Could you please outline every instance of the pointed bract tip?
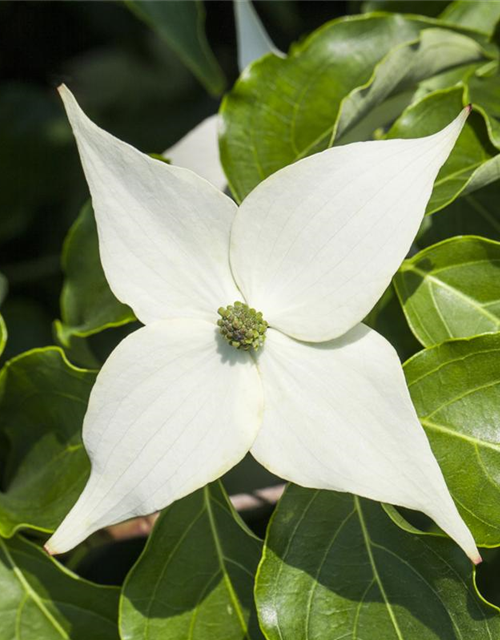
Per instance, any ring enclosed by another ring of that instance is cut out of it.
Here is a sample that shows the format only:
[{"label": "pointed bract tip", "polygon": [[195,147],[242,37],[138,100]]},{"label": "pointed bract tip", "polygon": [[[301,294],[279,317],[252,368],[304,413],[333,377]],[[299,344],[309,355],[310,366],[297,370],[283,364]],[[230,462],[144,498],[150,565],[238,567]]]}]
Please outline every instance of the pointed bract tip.
[{"label": "pointed bract tip", "polygon": [[483,560],[479,552],[476,552],[471,558],[472,561],[475,566],[478,566]]},{"label": "pointed bract tip", "polygon": [[53,556],[55,555],[55,553],[51,548],[48,542],[44,546],[44,550],[46,551],[48,555]]},{"label": "pointed bract tip", "polygon": [[66,84],[62,83],[57,87],[57,91],[61,94],[67,90]]},{"label": "pointed bract tip", "polygon": [[472,104],[470,103],[467,105],[466,105],[465,109],[467,113],[468,116],[471,113],[472,109]]}]

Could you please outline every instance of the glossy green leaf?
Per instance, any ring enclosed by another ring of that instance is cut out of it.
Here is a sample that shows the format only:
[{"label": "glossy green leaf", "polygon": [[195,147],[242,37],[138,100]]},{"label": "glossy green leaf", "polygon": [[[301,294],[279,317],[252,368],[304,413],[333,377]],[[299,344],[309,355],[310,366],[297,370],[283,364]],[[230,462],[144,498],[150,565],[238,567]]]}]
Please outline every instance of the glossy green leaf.
[{"label": "glossy green leaf", "polygon": [[[474,104],[478,110],[482,112],[486,121],[492,142],[500,150],[500,73],[497,61],[481,67],[467,78],[468,100]],[[498,179],[498,172],[495,178]]]},{"label": "glossy green leaf", "polygon": [[142,555],[130,573],[123,588],[120,619],[120,628],[123,640],[133,640],[146,637],[150,640],[186,640],[253,640],[261,638],[253,603],[253,586],[255,572],[261,551],[261,543],[243,524],[234,512],[220,483],[214,483],[181,500],[164,510],[156,524]]},{"label": "glossy green leaf", "polygon": [[[222,162],[235,196],[240,200],[268,175],[302,157],[327,147],[334,135],[338,138],[350,128],[360,126],[364,117],[371,118],[374,105],[411,89],[416,82],[450,66],[480,58],[484,55],[475,41],[452,31],[436,33],[440,23],[427,18],[392,14],[375,14],[336,20],[325,25],[292,49],[285,60],[269,55],[249,66],[225,99],[221,111],[224,124],[220,141]],[[384,108],[381,118],[395,119],[391,107]],[[435,31],[421,40],[419,36],[425,30]],[[372,130],[377,124],[369,120]],[[439,56],[435,53],[440,42]]]},{"label": "glossy green leaf", "polygon": [[480,546],[496,546],[500,544],[500,333],[494,333],[467,339],[450,341],[418,353],[405,364],[405,372],[412,399],[453,497],[461,514]]},{"label": "glossy green leaf", "polygon": [[[427,207],[427,214],[433,213],[443,208],[459,196],[473,191],[496,179],[500,170],[500,156],[496,148],[491,144],[485,122],[481,114],[472,112],[449,158],[440,171],[434,185],[433,193]],[[458,86],[453,88],[434,92],[406,109],[387,134],[387,138],[409,138],[425,136],[436,132],[448,124],[464,106],[464,86]]]},{"label": "glossy green leaf", "polygon": [[73,504],[84,486],[89,470],[88,460],[81,441],[81,427],[91,388],[95,379],[95,373],[72,367],[58,348],[36,349],[9,361],[0,372],[0,436],[3,448],[8,448],[0,495],[0,535],[10,537],[19,529],[26,527],[48,532],[53,531]]},{"label": "glossy green leaf", "polygon": [[500,200],[500,181],[496,181],[470,194],[460,197],[436,215],[425,217],[417,238],[417,245],[422,248],[436,243],[453,236],[460,235],[479,235],[500,241],[500,208],[498,204]]},{"label": "glossy green leaf", "polygon": [[418,536],[407,533],[391,522],[379,504],[350,495],[290,486],[280,501],[268,529],[262,562],[259,567],[256,588],[256,598],[260,621],[268,640],[481,640],[492,640],[500,635],[500,612],[481,599],[474,587],[472,566],[461,550],[449,540],[433,536]]},{"label": "glossy green leaf", "polygon": [[448,5],[439,17],[446,22],[469,27],[491,35],[494,32],[496,25],[500,19],[500,3],[496,1],[456,0]]},{"label": "glossy green leaf", "polygon": [[159,2],[155,0],[126,0],[126,3],[135,14],[145,22],[174,50],[184,63],[212,94],[219,95],[224,90],[225,82],[224,76],[207,40],[204,27],[205,21],[205,10],[200,0],[193,0],[189,2],[182,0],[169,0],[165,2]]},{"label": "glossy green leaf", "polygon": [[122,325],[134,321],[135,317],[131,309],[117,300],[111,291],[104,274],[100,260],[96,224],[92,208],[89,202],[83,207],[79,216],[69,231],[64,245],[62,259],[65,278],[61,298],[61,308],[62,322],[56,324],[57,337],[63,346],[69,346],[72,337],[86,337],[108,328]]},{"label": "glossy green leaf", "polygon": [[461,34],[442,29],[430,28],[423,30],[417,40],[398,46],[391,50],[376,67],[372,76],[368,82],[353,91],[343,100],[332,138],[337,144],[370,138],[375,128],[389,124],[413,100],[416,89],[421,81],[439,75],[442,83],[447,82],[454,84],[452,76],[445,74],[443,70],[468,67],[485,58],[487,54],[476,41]]},{"label": "glossy green leaf", "polygon": [[97,640],[118,640],[117,620],[119,589],[101,586],[83,580],[66,569],[33,544],[19,537],[0,541],[0,640]]},{"label": "glossy green leaf", "polygon": [[473,236],[463,236],[450,239],[425,249],[403,263],[394,280],[396,290],[408,322],[417,339],[425,346],[432,346],[452,338],[470,337],[482,333],[500,331],[500,243]]},{"label": "glossy green leaf", "polygon": [[449,3],[449,0],[366,0],[362,5],[361,11],[364,13],[375,11],[388,11],[400,13],[409,13],[437,17]]}]

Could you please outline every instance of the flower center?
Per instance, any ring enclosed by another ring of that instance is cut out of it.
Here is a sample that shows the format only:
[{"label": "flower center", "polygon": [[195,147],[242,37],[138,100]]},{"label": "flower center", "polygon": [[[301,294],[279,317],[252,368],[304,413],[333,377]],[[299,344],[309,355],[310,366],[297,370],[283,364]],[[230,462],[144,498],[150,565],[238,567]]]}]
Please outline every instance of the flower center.
[{"label": "flower center", "polygon": [[258,350],[263,344],[265,340],[265,333],[268,327],[268,323],[263,318],[262,313],[258,311],[237,300],[233,305],[229,305],[225,308],[221,307],[218,309],[218,313],[221,317],[217,322],[222,336],[235,348],[247,351],[251,349]]}]

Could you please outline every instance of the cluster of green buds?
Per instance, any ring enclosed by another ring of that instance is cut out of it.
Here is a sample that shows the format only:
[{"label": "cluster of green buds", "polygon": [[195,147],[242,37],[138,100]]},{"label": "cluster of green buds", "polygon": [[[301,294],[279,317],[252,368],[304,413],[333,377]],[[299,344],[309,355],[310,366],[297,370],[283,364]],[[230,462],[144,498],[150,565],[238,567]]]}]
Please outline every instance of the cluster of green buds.
[{"label": "cluster of green buds", "polygon": [[235,301],[234,305],[230,305],[218,309],[218,313],[221,317],[217,322],[222,336],[235,348],[247,351],[251,349],[258,350],[263,344],[265,340],[265,333],[268,327],[268,323],[263,318],[262,313],[258,311],[239,301]]}]

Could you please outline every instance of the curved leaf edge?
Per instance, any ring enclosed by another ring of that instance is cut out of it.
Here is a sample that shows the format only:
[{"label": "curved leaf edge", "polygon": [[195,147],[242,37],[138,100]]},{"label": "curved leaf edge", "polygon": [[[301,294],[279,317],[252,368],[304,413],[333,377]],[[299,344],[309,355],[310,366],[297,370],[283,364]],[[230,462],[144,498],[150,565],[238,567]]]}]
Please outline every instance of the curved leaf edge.
[{"label": "curved leaf edge", "polygon": [[107,329],[119,327],[136,321],[136,318],[131,309],[129,314],[118,320],[109,322],[89,330],[83,330],[79,329],[79,325],[73,325],[64,321],[67,314],[65,310],[67,305],[66,300],[70,286],[67,279],[68,265],[71,249],[80,228],[85,223],[82,215],[88,206],[91,206],[91,201],[87,200],[82,207],[79,214],[71,225],[64,239],[61,254],[61,266],[64,276],[63,284],[59,298],[59,305],[61,312],[62,319],[56,319],[53,324],[56,339],[64,348],[69,348],[71,337],[84,338],[97,334]]},{"label": "curved leaf edge", "polygon": [[[91,586],[100,590],[109,592],[118,593],[120,591],[120,587],[116,586],[100,584],[87,579],[75,573],[70,569],[48,553],[41,547],[34,542],[21,535],[18,535],[18,539],[22,540],[23,543],[35,550],[37,555],[41,556],[44,561],[48,561],[54,565],[62,574],[80,583]],[[5,543],[0,536],[0,547],[5,550]],[[5,554],[10,556],[10,553]]]},{"label": "curved leaf edge", "polygon": [[[369,21],[375,18],[380,18],[398,16],[403,20],[425,23],[431,28],[450,30],[472,38],[477,42],[486,58],[494,60],[496,51],[482,32],[450,23],[445,23],[439,19],[415,14],[402,14],[383,11],[375,11],[364,14],[344,16],[328,21],[300,42],[292,44],[286,58],[293,58],[304,54],[317,38],[322,37],[323,33],[338,24]],[[236,202],[240,204],[246,196],[239,193],[232,181],[227,168],[229,159],[226,152],[226,144],[224,118],[233,94],[238,94],[239,89],[243,87],[260,65],[265,66],[270,58],[285,59],[270,52],[249,64],[236,81],[230,91],[225,94],[221,102],[218,113],[223,124],[219,131],[219,152],[222,166],[227,179],[230,190]],[[321,140],[330,135],[329,148],[334,143],[338,126],[343,110],[344,105],[353,93],[369,88],[376,78],[379,68],[399,49],[420,43],[421,36],[413,40],[402,43],[392,49],[376,64],[370,77],[366,82],[350,91],[341,101],[338,111],[330,128],[309,144],[307,148],[300,153],[296,160],[300,159]]]},{"label": "curved leaf edge", "polygon": [[[473,171],[469,178],[465,181],[462,187],[451,197],[433,208],[426,211],[425,216],[433,215],[450,205],[462,195],[468,195],[480,187],[485,186],[495,181],[494,179],[484,183],[479,186],[474,186],[474,181],[477,174],[489,163],[500,162],[500,153],[483,163]],[[462,91],[462,104],[465,108],[469,103],[468,94],[468,87],[462,81],[450,87],[443,89],[438,89],[429,93],[416,102],[409,105],[400,115],[393,125],[396,126],[400,119],[404,117],[409,113],[418,108],[426,101],[434,99],[436,95],[442,95]],[[493,148],[497,148],[491,139],[491,127],[483,109],[475,103],[472,103],[472,111],[477,113],[482,117],[489,141]],[[384,139],[390,136],[392,126],[384,137]]]},{"label": "curved leaf edge", "polygon": [[[0,402],[2,397],[2,383],[3,379],[8,373],[9,369],[19,361],[36,354],[49,352],[56,353],[60,356],[65,366],[74,371],[80,373],[97,373],[97,371],[92,369],[87,369],[79,367],[70,362],[62,348],[57,346],[48,346],[44,347],[35,348],[17,355],[6,361],[0,370]],[[28,531],[43,534],[49,534],[53,533],[55,529],[51,528],[42,527],[25,522],[19,522],[7,529],[0,528],[0,544],[2,538],[9,539],[13,537],[21,531]]]}]

